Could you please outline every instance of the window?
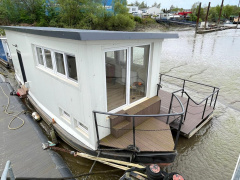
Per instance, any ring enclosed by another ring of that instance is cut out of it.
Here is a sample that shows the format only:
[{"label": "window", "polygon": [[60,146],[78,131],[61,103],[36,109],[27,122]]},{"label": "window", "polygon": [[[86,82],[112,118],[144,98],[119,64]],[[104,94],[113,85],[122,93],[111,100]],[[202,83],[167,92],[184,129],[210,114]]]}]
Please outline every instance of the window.
[{"label": "window", "polygon": [[60,108],[60,113],[62,118],[66,121],[71,124],[71,119],[70,114]]},{"label": "window", "polygon": [[83,134],[88,136],[88,127],[82,123],[78,121],[75,119],[74,118],[75,125],[77,129],[78,130],[83,133]]},{"label": "window", "polygon": [[[109,51],[105,52],[106,75],[107,105],[107,111],[116,111],[122,109],[122,108],[147,96],[148,78],[149,59],[150,49],[150,45],[144,45],[140,46],[128,47],[119,50]],[[109,54],[115,53],[115,59],[112,59],[107,56]]]},{"label": "window", "polygon": [[148,61],[149,55],[149,50],[150,46],[148,45],[144,45],[146,46],[137,46],[132,48],[132,52],[133,58],[132,56],[132,61],[135,65],[139,65],[143,66],[145,64],[144,62]]},{"label": "window", "polygon": [[77,81],[78,80],[77,77],[76,62],[75,57],[70,55],[66,55],[67,62],[68,74],[69,77]]},{"label": "window", "polygon": [[65,75],[65,69],[64,62],[64,58],[62,53],[59,53],[55,52],[55,56],[57,68],[57,72],[62,74]]},{"label": "window", "polygon": [[50,50],[44,49],[45,58],[46,62],[46,67],[51,68],[49,69],[53,69],[52,59],[51,52]]},{"label": "window", "polygon": [[36,49],[37,51],[38,63],[42,65],[44,65],[43,57],[42,52],[42,48],[37,47]]},{"label": "window", "polygon": [[78,81],[77,70],[76,63],[76,59],[74,55],[71,55],[63,52],[59,52],[55,50],[52,50],[42,47],[35,46],[36,50],[36,54],[38,63],[48,69],[49,73],[51,70],[53,74],[54,73],[58,75],[61,75],[61,77],[65,77],[67,79],[75,81]]}]

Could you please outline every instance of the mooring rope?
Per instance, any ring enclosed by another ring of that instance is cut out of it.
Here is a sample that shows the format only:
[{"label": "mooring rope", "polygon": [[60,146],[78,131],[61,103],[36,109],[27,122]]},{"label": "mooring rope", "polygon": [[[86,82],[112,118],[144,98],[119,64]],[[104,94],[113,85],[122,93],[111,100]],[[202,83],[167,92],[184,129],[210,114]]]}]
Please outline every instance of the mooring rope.
[{"label": "mooring rope", "polygon": [[[1,85],[0,87],[3,93],[7,98],[8,99],[8,103],[6,107],[5,108],[4,113],[8,115],[8,116],[12,116],[14,118],[12,119],[11,120],[8,125],[8,129],[13,130],[15,130],[21,128],[25,123],[25,121],[21,118],[18,116],[24,112],[27,112],[24,110],[20,112],[16,115],[12,114],[14,112],[8,112],[8,110],[10,103],[10,99],[9,97],[5,92],[2,87]],[[12,128],[11,125],[12,123],[16,118],[22,121],[22,124],[19,126],[15,128]]]}]

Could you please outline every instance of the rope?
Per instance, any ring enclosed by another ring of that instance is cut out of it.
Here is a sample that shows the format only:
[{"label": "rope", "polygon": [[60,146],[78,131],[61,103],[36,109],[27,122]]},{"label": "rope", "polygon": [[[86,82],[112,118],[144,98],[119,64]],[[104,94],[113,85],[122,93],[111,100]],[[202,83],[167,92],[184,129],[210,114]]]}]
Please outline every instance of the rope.
[{"label": "rope", "polygon": [[[129,166],[139,168],[145,168],[145,167],[138,164],[131,163],[123,161],[118,160],[110,159],[99,157],[93,156],[83,153],[76,152],[61,148],[57,147],[51,147],[49,146],[45,149],[51,149],[60,151],[69,153],[75,155],[73,156],[78,156],[92,160],[97,161],[110,166],[120,169],[125,171],[131,169],[125,166]],[[133,171],[136,173],[144,177],[148,177],[146,175],[139,172]]]},{"label": "rope", "polygon": [[[8,116],[12,116],[14,118],[12,119],[11,120],[8,125],[8,129],[13,130],[15,130],[21,128],[25,123],[25,121],[21,118],[18,116],[24,112],[27,112],[24,110],[20,112],[16,115],[13,115],[11,111],[11,114],[9,111],[8,113],[8,109],[10,104],[10,99],[8,95],[7,97],[7,95],[1,86],[0,87],[3,93],[7,98],[8,99],[8,103],[6,107],[5,108],[4,113],[8,115]],[[22,121],[22,124],[19,126],[15,128],[12,128],[10,127],[12,123],[16,118]]]}]

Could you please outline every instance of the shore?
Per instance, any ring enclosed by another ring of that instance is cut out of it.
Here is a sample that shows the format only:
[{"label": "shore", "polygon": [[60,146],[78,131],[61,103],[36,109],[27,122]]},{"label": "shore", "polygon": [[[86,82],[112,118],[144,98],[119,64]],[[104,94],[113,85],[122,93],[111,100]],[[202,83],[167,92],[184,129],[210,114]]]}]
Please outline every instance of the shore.
[{"label": "shore", "polygon": [[135,28],[134,32],[161,32],[178,31],[187,31],[195,29],[193,28],[195,27],[190,27],[186,25],[176,25],[170,24],[172,25],[167,24],[153,23],[151,24],[146,25],[142,24],[137,24]]}]

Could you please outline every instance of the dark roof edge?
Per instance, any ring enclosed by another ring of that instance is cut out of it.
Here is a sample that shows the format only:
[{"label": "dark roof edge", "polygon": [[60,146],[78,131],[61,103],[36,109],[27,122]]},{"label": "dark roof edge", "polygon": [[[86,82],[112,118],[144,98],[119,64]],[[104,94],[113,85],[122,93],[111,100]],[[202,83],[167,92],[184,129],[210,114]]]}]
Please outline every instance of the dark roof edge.
[{"label": "dark roof edge", "polygon": [[77,40],[87,41],[108,40],[128,40],[149,39],[159,39],[178,38],[178,34],[170,33],[159,33],[137,32],[131,32],[115,31],[111,31],[89,30],[69,29],[61,28],[39,27],[34,27],[14,26],[0,26],[0,28],[2,28],[8,30],[25,33],[37,35],[44,36],[59,38]]}]

